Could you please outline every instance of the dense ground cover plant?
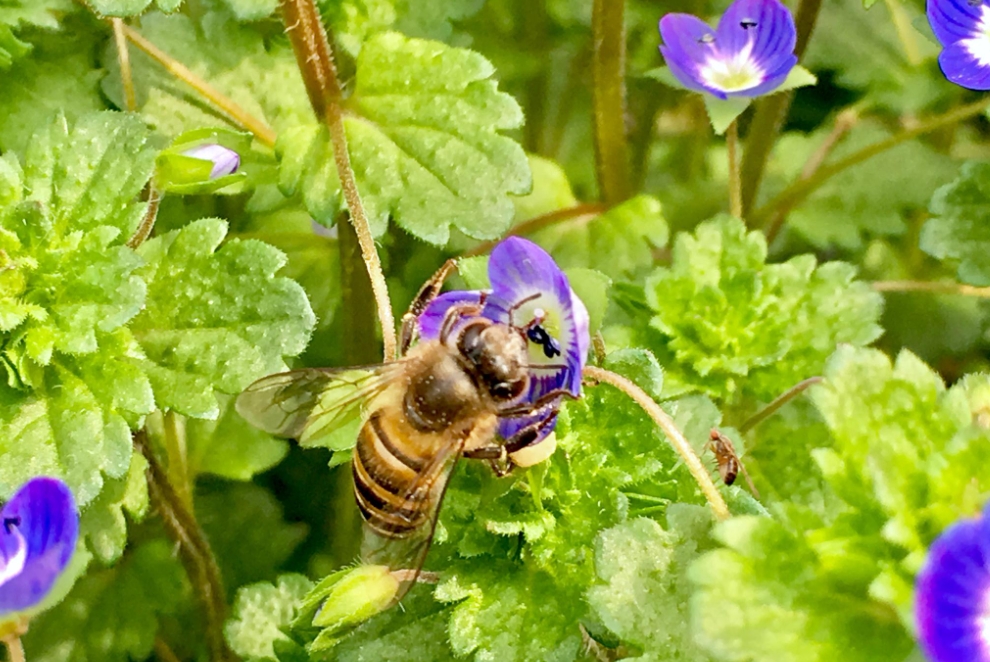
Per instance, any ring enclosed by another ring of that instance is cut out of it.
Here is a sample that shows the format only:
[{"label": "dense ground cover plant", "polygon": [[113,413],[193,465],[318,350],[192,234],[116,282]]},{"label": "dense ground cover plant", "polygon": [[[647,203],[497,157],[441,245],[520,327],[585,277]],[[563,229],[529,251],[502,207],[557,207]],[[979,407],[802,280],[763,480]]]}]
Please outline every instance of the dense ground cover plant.
[{"label": "dense ground cover plant", "polygon": [[[638,0],[9,0],[0,4],[0,499],[0,639],[31,661],[220,660],[777,660],[788,662],[942,660],[984,653],[986,573],[972,570],[990,544],[983,510],[990,490],[990,375],[987,371],[990,282],[990,127],[987,123],[988,2],[961,0],[749,0],[685,3]],[[533,445],[556,449],[549,458],[500,478],[481,460],[460,461],[447,488],[424,578],[392,609],[399,580],[389,567],[355,565],[360,528],[347,463],[360,419],[287,442],[250,425],[235,408],[237,395],[259,378],[291,368],[371,365],[396,357],[398,322],[423,283],[451,257],[459,271],[415,327],[429,341],[451,302],[485,302],[476,314],[503,325],[517,302],[533,360],[551,367],[527,398],[557,387],[572,392],[525,420],[503,419],[504,437],[536,421]],[[713,427],[733,442],[758,492],[723,484],[708,445]]]}]

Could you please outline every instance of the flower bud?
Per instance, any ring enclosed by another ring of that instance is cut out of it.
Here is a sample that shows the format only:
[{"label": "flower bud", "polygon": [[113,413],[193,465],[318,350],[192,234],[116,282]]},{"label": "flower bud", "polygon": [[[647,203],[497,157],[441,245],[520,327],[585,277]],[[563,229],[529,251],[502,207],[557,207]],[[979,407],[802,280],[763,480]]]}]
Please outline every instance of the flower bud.
[{"label": "flower bud", "polygon": [[240,158],[237,152],[217,144],[204,144],[182,152],[182,155],[211,162],[213,165],[209,177],[211,181],[237,172],[240,165]]}]

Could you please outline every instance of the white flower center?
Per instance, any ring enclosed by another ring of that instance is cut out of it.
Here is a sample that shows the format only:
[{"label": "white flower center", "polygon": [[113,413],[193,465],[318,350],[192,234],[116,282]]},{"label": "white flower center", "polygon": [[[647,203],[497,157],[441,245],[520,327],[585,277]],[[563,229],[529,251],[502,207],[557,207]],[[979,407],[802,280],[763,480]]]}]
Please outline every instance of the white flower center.
[{"label": "white flower center", "polygon": [[26,542],[20,532],[16,523],[5,522],[1,523],[6,529],[7,533],[15,539],[16,546],[11,555],[5,558],[0,557],[0,586],[6,583],[13,578],[21,574],[24,568],[26,558],[27,548]]},{"label": "white flower center", "polygon": [[974,33],[972,37],[959,41],[970,55],[971,55],[978,65],[983,67],[990,66],[990,6],[981,3],[980,10],[980,18],[978,23],[975,27]]},{"label": "white flower center", "polygon": [[706,84],[713,88],[726,92],[730,92],[746,90],[757,86],[764,81],[764,71],[755,60],[751,57],[752,43],[748,43],[743,49],[734,55],[726,56],[713,48],[711,54],[700,69],[699,74]]}]

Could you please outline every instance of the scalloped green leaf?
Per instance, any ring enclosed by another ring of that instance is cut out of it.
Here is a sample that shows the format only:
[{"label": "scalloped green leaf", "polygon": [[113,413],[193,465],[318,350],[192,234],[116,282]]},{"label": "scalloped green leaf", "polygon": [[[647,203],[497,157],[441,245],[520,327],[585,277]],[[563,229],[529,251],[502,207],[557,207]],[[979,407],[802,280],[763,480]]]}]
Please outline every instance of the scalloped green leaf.
[{"label": "scalloped green leaf", "polygon": [[990,206],[987,202],[990,191],[990,163],[973,161],[963,165],[956,180],[936,191],[931,202],[932,218],[925,223],[920,238],[921,249],[936,258],[957,266],[958,277],[961,281],[981,286],[990,285],[990,223]]},{"label": "scalloped green leaf", "polygon": [[275,584],[263,582],[244,587],[238,590],[233,606],[232,613],[224,628],[225,637],[232,650],[249,662],[279,662],[282,658],[276,654],[276,648],[291,647],[297,648],[283,631],[295,618],[299,604],[313,586],[313,582],[302,575],[287,574],[280,576]]},{"label": "scalloped green leaf", "polygon": [[259,241],[235,239],[220,245],[226,234],[226,223],[218,219],[203,219],[144,243],[137,252],[148,262],[141,272],[149,286],[145,308],[130,326],[146,357],[138,363],[150,378],[159,409],[169,408],[193,417],[215,419],[220,411],[213,390],[234,395],[259,377],[285,369],[283,358],[300,354],[316,321],[303,291],[294,281],[274,275],[284,263],[284,257],[278,250]]}]

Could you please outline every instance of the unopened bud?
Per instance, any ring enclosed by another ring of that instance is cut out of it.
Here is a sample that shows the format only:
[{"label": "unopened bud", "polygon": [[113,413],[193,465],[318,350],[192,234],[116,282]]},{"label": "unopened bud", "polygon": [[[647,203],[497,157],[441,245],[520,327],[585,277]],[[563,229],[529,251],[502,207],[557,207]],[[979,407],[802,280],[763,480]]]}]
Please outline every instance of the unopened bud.
[{"label": "unopened bud", "polygon": [[209,161],[213,164],[209,178],[213,180],[236,173],[240,165],[240,157],[237,152],[217,144],[204,144],[182,152],[183,156]]},{"label": "unopened bud", "polygon": [[313,619],[312,624],[319,627],[337,629],[358,624],[384,610],[391,605],[400,588],[400,581],[390,571],[388,567],[379,565],[362,565],[347,571],[330,589],[322,606]]}]

